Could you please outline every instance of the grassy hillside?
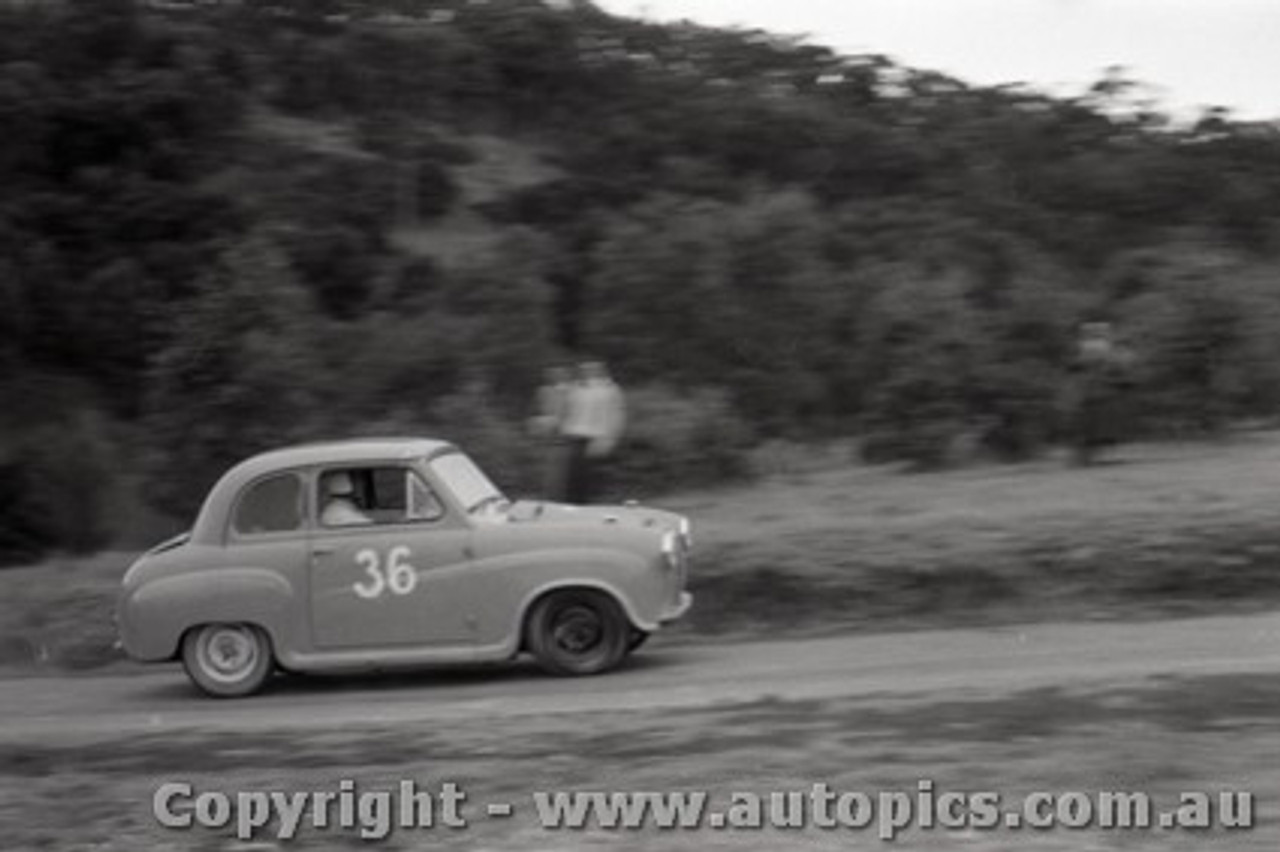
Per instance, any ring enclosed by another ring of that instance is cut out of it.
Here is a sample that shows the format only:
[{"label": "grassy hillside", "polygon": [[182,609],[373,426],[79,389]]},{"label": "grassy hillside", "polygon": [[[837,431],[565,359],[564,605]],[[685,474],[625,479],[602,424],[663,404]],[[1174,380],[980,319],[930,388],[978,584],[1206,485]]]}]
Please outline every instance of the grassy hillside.
[{"label": "grassy hillside", "polygon": [[[847,450],[797,459],[753,486],[675,495],[661,504],[689,514],[696,524],[696,561],[691,582],[699,600],[688,622],[674,631],[694,642],[712,636],[781,635],[1056,619],[1145,617],[1276,606],[1280,599],[1280,433],[1243,435],[1217,445],[1137,446],[1096,469],[1067,468],[1054,461],[918,475],[849,463]],[[131,555],[108,552],[89,559],[63,559],[0,572],[0,652],[9,672],[95,668],[116,661],[110,617],[116,584]]]},{"label": "grassy hillside", "polygon": [[933,474],[905,475],[890,468],[835,465],[774,476],[759,487],[672,501],[698,520],[700,605],[692,621],[695,630],[802,631],[1047,618],[1120,617],[1274,605],[1280,598],[1280,438],[1269,433],[1240,436],[1217,444],[1135,445],[1091,470],[1064,466],[1060,460]]}]

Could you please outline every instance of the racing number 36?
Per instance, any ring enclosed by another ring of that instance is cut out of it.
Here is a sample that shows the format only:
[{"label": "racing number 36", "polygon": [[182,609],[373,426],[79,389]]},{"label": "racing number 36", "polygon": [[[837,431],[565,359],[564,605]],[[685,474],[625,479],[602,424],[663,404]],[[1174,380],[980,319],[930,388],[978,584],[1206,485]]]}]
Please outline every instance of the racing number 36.
[{"label": "racing number 36", "polygon": [[409,547],[401,545],[392,548],[388,551],[384,566],[377,551],[369,548],[362,549],[355,554],[355,562],[361,566],[367,576],[367,580],[353,584],[354,591],[363,599],[375,599],[387,592],[398,595],[406,595],[413,591],[417,582],[417,571],[407,560],[412,555]]}]

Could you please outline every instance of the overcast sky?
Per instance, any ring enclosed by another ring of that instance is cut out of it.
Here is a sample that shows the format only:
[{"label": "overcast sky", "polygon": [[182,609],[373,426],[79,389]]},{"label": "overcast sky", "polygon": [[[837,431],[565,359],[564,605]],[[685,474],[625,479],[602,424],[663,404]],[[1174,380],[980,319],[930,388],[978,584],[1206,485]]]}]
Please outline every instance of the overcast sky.
[{"label": "overcast sky", "polygon": [[1124,65],[1131,76],[1153,85],[1164,106],[1186,116],[1207,105],[1229,106],[1240,119],[1280,119],[1280,0],[596,0],[598,5],[614,13],[667,21],[687,18],[705,24],[756,27],[783,34],[807,34],[811,41],[847,53],[882,53],[907,66],[939,70],[969,82],[983,84],[1026,82],[1059,94],[1077,94],[1109,65]]}]

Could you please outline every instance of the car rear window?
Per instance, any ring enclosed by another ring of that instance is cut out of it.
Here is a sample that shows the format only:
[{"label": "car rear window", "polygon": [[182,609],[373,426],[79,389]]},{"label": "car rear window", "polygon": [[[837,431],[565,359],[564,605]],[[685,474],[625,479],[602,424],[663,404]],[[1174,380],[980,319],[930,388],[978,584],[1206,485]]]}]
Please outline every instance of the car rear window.
[{"label": "car rear window", "polygon": [[242,495],[235,511],[233,527],[238,534],[248,535],[299,530],[303,524],[302,497],[302,485],[297,476],[292,474],[276,476],[257,482]]}]

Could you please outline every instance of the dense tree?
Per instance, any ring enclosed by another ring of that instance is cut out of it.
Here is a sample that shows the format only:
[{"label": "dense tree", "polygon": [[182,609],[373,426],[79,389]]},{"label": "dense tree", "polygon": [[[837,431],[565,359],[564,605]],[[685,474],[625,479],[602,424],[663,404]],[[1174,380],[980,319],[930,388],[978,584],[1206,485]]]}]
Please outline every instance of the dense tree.
[{"label": "dense tree", "polygon": [[[503,466],[527,471],[520,426],[541,366],[578,348],[605,356],[640,397],[636,459],[670,452],[695,479],[738,469],[707,436],[720,430],[736,452],[753,438],[863,435],[871,455],[939,464],[964,437],[1004,457],[1021,458],[1068,436],[1070,372],[1079,323],[1107,320],[1133,354],[1132,395],[1143,431],[1217,430],[1236,418],[1273,416],[1279,404],[1280,129],[1210,109],[1194,123],[1176,123],[1119,69],[1076,97],[1055,97],[1020,86],[987,87],[762,32],[645,23],[609,15],[587,2],[347,0],[165,5],[107,1],[0,5],[0,369],[29,377],[70,376],[74,388],[19,424],[0,419],[0,467],[22,456],[18,439],[63,422],[112,437],[79,450],[109,459],[125,445],[152,449],[150,494],[185,511],[221,466],[255,449],[306,435],[425,429],[479,445]],[[29,467],[2,472],[28,490],[61,474]],[[658,465],[619,468],[637,483]],[[47,547],[70,533],[45,530],[34,537]]]},{"label": "dense tree", "polygon": [[252,236],[227,248],[199,282],[199,293],[189,304],[173,330],[172,342],[156,359],[150,372],[146,427],[154,452],[149,498],[172,512],[194,511],[197,499],[228,465],[252,453],[318,434],[325,424],[317,388],[322,376],[319,351],[323,326],[308,294],[298,283],[282,252],[263,238]]},{"label": "dense tree", "polygon": [[1136,375],[1146,429],[1152,433],[1213,434],[1236,418],[1271,415],[1280,405],[1280,288],[1280,269],[1274,263],[1262,265],[1241,255],[1189,238],[1184,248],[1163,247],[1159,253],[1143,252],[1127,259],[1129,296],[1117,305],[1123,328],[1137,358]]}]

